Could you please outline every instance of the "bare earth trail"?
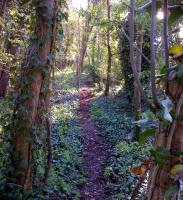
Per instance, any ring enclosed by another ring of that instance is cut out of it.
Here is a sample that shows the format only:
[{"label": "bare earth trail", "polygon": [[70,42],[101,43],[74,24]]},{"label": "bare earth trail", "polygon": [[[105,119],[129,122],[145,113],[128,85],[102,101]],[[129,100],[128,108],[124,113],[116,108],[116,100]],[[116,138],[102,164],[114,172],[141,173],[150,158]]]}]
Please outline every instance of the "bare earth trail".
[{"label": "bare earth trail", "polygon": [[92,101],[91,89],[91,85],[86,83],[86,87],[82,89],[81,93],[80,94],[80,119],[83,129],[84,153],[84,169],[87,175],[87,180],[85,185],[80,189],[81,195],[81,199],[84,200],[102,200],[105,193],[106,193],[105,182],[103,177],[103,173],[104,165],[106,161],[108,153],[107,154],[107,149],[103,141],[99,131],[95,124],[94,124],[90,118],[89,111],[89,106],[91,99]]}]

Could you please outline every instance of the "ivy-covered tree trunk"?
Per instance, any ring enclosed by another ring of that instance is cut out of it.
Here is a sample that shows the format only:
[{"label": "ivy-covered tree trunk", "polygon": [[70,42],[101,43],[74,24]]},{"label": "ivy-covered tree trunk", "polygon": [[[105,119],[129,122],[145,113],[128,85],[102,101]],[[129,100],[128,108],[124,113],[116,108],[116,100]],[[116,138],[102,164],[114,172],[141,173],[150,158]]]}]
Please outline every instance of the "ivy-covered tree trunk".
[{"label": "ivy-covered tree trunk", "polygon": [[127,98],[130,104],[131,102],[132,104],[132,100],[134,95],[133,90],[134,92],[134,81],[132,69],[130,63],[130,55],[129,42],[127,38],[125,37],[124,36],[121,30],[123,28],[125,32],[129,35],[129,28],[128,24],[129,24],[128,20],[125,20],[119,27],[119,33],[118,31],[119,37],[119,48],[118,46],[120,53],[120,58],[121,68],[124,78],[124,87],[123,89]]},{"label": "ivy-covered tree trunk", "polygon": [[[107,43],[108,57],[107,72],[107,76],[105,88],[104,95],[107,96],[109,95],[110,84],[111,80],[111,75],[112,59],[112,55],[110,41],[110,31],[108,27],[107,34]],[[110,22],[111,17],[110,0],[107,0],[106,5],[107,3],[106,7],[107,5],[107,18]]]},{"label": "ivy-covered tree trunk", "polygon": [[[170,158],[165,161],[164,167],[163,165],[162,169],[158,164],[154,163],[150,171],[149,183],[147,196],[147,200],[164,200],[165,198],[165,193],[171,188],[169,187],[177,186],[178,188],[178,182],[174,179],[172,174],[171,173],[171,169],[178,164],[181,164],[181,159],[176,154],[175,156],[175,152],[180,153],[183,151],[183,120],[181,119],[174,119],[172,123],[164,129],[162,129],[162,123],[160,123],[159,128],[159,129],[156,134],[154,149],[156,152],[158,148],[162,147],[165,151],[164,155]],[[177,82],[179,81],[176,80],[172,80],[168,82],[167,87],[167,94],[171,99],[174,104],[174,110],[178,116],[183,116],[183,107],[182,103],[183,99],[183,84]],[[176,191],[174,191],[174,194],[176,194]],[[159,158],[162,159],[164,158]]]},{"label": "ivy-covered tree trunk", "polygon": [[12,131],[12,143],[13,151],[11,155],[11,159],[14,170],[12,175],[10,172],[10,180],[15,180],[14,182],[22,187],[24,191],[32,190],[32,145],[33,139],[32,137],[34,132],[36,116],[37,116],[41,92],[44,90],[44,84],[45,80],[49,81],[51,64],[52,56],[55,34],[55,24],[56,16],[57,0],[37,0],[35,10],[36,8],[36,19],[35,32],[32,38],[28,54],[26,57],[21,69],[21,75],[20,82],[19,91],[15,106],[11,129]]},{"label": "ivy-covered tree trunk", "polygon": [[[0,3],[1,13],[0,11],[0,16],[3,20],[5,17],[6,10],[7,8],[8,0],[2,0]],[[2,29],[2,26],[0,23],[0,33]]]},{"label": "ivy-covered tree trunk", "polygon": [[[136,120],[140,120],[141,110],[141,94],[139,89],[136,83],[134,81],[134,93],[135,109],[135,114]],[[142,52],[143,36],[143,34],[142,29],[140,25],[137,25],[137,36],[136,40],[137,46],[141,51]],[[136,69],[140,80],[140,76],[142,68],[142,56],[136,49],[136,57],[135,55]]]}]

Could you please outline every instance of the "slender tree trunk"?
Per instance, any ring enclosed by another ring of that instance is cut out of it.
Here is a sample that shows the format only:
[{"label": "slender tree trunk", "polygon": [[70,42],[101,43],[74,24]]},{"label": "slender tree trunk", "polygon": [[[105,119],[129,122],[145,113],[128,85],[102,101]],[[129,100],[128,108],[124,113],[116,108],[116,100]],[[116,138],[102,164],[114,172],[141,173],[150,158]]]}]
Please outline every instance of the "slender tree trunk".
[{"label": "slender tree trunk", "polygon": [[[135,113],[135,117],[137,121],[140,120],[141,116],[141,93],[138,86],[137,85],[135,81],[134,84],[134,96],[135,110],[134,108]],[[136,25],[137,35],[136,40],[137,46],[140,50],[142,53],[143,36],[142,27],[138,24]],[[142,66],[142,55],[136,50],[135,62],[137,74],[138,74],[138,78],[140,81],[140,77]],[[136,125],[135,129],[134,140],[137,140],[141,129],[139,125]]]},{"label": "slender tree trunk", "polygon": [[164,46],[164,48],[165,61],[165,65],[169,70],[169,55],[168,51],[169,47],[168,37],[169,39],[168,34],[168,0],[164,0],[163,5],[164,16],[163,29]]},{"label": "slender tree trunk", "polygon": [[[140,120],[141,110],[141,94],[139,89],[136,83],[134,83],[135,87],[134,86],[134,91],[135,107],[135,114],[136,120]],[[142,52],[143,36],[142,29],[139,24],[138,26],[137,24],[137,33],[138,35],[136,41],[137,39],[137,46]],[[139,80],[140,78],[141,69],[142,61],[142,56],[137,50],[136,53],[136,69],[138,74]]]},{"label": "slender tree trunk", "polygon": [[[2,2],[0,2],[0,10],[1,8],[0,17],[3,19],[5,19],[6,10],[7,8],[8,0],[2,0]],[[2,27],[0,24],[0,33],[2,31]]]},{"label": "slender tree trunk", "polygon": [[[75,66],[76,64],[76,83],[78,90],[80,86],[80,75],[81,73],[79,63],[79,55],[76,55]],[[77,37],[78,41],[78,44],[77,45],[79,50],[78,51],[81,49],[81,43],[80,38],[81,34],[80,23],[80,16],[78,13],[78,23],[77,24],[78,28],[77,32],[78,38]]]},{"label": "slender tree trunk", "polygon": [[95,53],[96,46],[97,32],[95,32],[93,37],[92,40],[92,47],[91,60],[91,64],[94,65],[95,65],[95,59],[96,51]]},{"label": "slender tree trunk", "polygon": [[10,180],[14,179],[15,184],[21,185],[24,191],[28,191],[32,189],[32,135],[38,110],[39,103],[41,90],[42,90],[43,82],[45,79],[49,81],[51,63],[51,59],[53,51],[54,40],[55,34],[55,25],[57,0],[37,0],[36,3],[36,22],[35,33],[36,37],[31,43],[29,51],[27,56],[22,66],[20,86],[18,97],[16,101],[12,123],[12,142],[13,152],[11,156],[11,160],[14,168],[13,174],[10,173]]},{"label": "slender tree trunk", "polygon": [[[2,66],[0,66],[0,98],[4,98],[6,94],[8,83],[9,77],[9,73],[7,72],[7,68],[6,64]],[[6,0],[2,0],[4,1],[0,2],[0,6],[1,10],[0,17],[3,19],[5,19],[6,12],[8,4],[8,1]],[[2,26],[0,26],[0,34],[2,30]],[[11,47],[10,49],[8,45],[7,50],[11,50]]]},{"label": "slender tree trunk", "polygon": [[[86,18],[85,25],[82,36],[81,45],[80,47],[78,61],[77,60],[78,68],[77,66],[78,70],[78,71],[82,72],[83,70],[84,56],[85,58],[87,46],[90,34],[92,30],[93,26],[91,26],[90,21],[91,23],[91,18],[90,14],[87,14]],[[88,0],[88,9],[91,5],[91,4],[90,0]]]},{"label": "slender tree trunk", "polygon": [[[111,47],[110,42],[110,29],[108,29],[107,34],[107,42],[108,58],[107,74],[107,76],[105,88],[104,95],[107,96],[109,95],[110,84],[111,80],[111,75],[112,59]],[[110,23],[111,15],[110,4],[110,0],[106,0],[107,12],[107,18]]]},{"label": "slender tree trunk", "polygon": [[157,10],[156,5],[157,7],[157,2],[156,0],[152,0],[151,18],[151,27],[150,38],[151,54],[151,67],[150,65],[151,73],[151,83],[152,97],[154,105],[158,108],[159,108],[159,104],[156,93],[156,87],[155,78],[156,62],[156,57],[155,40],[156,23],[156,16]]}]

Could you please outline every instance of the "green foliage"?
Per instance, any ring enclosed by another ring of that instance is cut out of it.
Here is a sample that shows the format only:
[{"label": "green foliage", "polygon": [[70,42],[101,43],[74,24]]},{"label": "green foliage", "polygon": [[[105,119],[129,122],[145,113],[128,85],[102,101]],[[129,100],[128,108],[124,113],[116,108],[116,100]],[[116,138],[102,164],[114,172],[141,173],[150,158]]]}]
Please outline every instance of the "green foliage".
[{"label": "green foliage", "polygon": [[183,10],[180,8],[175,9],[171,10],[169,18],[169,25],[172,26],[176,23],[174,22],[178,22],[176,21],[181,18],[183,15]]},{"label": "green foliage", "polygon": [[[131,174],[131,167],[139,165],[144,160],[148,158],[150,154],[150,149],[149,144],[142,146],[135,142],[131,142],[134,132],[134,126],[132,123],[134,120],[132,116],[131,110],[128,106],[128,101],[120,97],[99,97],[94,100],[91,105],[91,114],[92,118],[98,126],[102,132],[104,139],[108,141],[111,154],[107,162],[105,169],[104,174],[106,181],[107,186],[107,190],[111,192],[103,199],[108,200],[115,199],[121,200],[130,198],[130,196],[138,181],[138,177]],[[139,199],[143,199],[145,192],[145,186],[144,186],[140,195]]]},{"label": "green foliage", "polygon": [[159,147],[155,150],[151,150],[151,153],[153,157],[154,157],[157,164],[162,168],[167,160],[170,158],[170,151],[169,151],[163,147]]},{"label": "green foliage", "polygon": [[139,135],[139,142],[140,144],[144,144],[149,137],[151,136],[155,136],[156,129],[150,129],[148,130],[147,130],[143,132]]},{"label": "green foliage", "polygon": [[175,186],[172,186],[166,191],[165,196],[166,200],[171,200],[177,192],[178,192],[179,188],[177,185],[173,185]]},{"label": "green foliage", "polygon": [[[133,142],[129,144],[125,142],[119,142],[115,147],[109,160],[106,167],[104,174],[106,178],[107,186],[107,187],[110,192],[110,196],[105,198],[107,200],[116,199],[121,200],[130,198],[132,192],[136,185],[138,181],[138,177],[134,175],[132,175],[130,170],[132,166],[136,166],[142,163],[142,161],[148,157],[149,155],[149,147],[145,146],[139,146],[137,142]],[[138,199],[144,199],[145,191],[145,187],[143,186],[141,197],[141,198]]]},{"label": "green foliage", "polygon": [[183,64],[181,64],[178,66],[177,75],[178,81],[181,83],[183,83]]},{"label": "green foliage", "polygon": [[91,65],[88,65],[84,68],[86,68],[86,72],[87,70],[88,72],[92,78],[93,79],[93,83],[97,83],[100,84],[100,73],[98,68],[100,68],[96,65],[89,64]]},{"label": "green foliage", "polygon": [[[62,90],[60,90],[59,85],[56,86],[55,91],[54,103],[52,107],[53,125],[53,134],[52,138],[53,148],[53,165],[49,179],[49,188],[55,188],[58,195],[61,199],[80,199],[80,194],[78,188],[80,186],[85,182],[85,179],[82,167],[83,163],[83,157],[82,159],[83,150],[83,146],[81,143],[81,128],[79,119],[77,115],[78,104],[79,96],[75,95],[76,90],[73,90],[72,82],[70,82],[69,86],[67,81],[62,85],[64,86]],[[65,75],[60,76],[57,74],[56,83],[60,83],[60,79],[68,80],[66,79],[73,80],[69,78],[71,74],[67,68],[65,71]],[[54,191],[51,191],[50,195],[53,195]]]},{"label": "green foliage", "polygon": [[133,136],[133,132],[134,126],[131,122],[135,120],[134,119],[131,112],[131,108],[128,107],[128,102],[125,100],[123,100],[119,97],[107,97],[109,98],[104,97],[100,97],[94,101],[93,102],[91,106],[91,116],[92,118],[95,122],[102,130],[103,134],[107,140],[108,141],[112,144],[114,145],[120,141],[124,139],[126,140],[130,140]]}]

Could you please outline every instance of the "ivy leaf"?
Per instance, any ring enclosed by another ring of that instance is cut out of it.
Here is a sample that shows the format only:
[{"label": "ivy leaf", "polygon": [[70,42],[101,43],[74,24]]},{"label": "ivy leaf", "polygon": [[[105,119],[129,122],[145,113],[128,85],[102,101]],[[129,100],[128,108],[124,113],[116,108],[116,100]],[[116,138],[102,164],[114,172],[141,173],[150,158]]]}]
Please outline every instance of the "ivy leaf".
[{"label": "ivy leaf", "polygon": [[157,164],[162,168],[167,160],[170,158],[170,152],[166,149],[163,147],[159,147],[155,150],[151,150],[152,157],[153,155],[155,159]]},{"label": "ivy leaf", "polygon": [[183,53],[183,45],[173,45],[169,50],[169,54],[172,55],[182,55]]},{"label": "ivy leaf", "polygon": [[171,174],[175,175],[181,173],[183,173],[183,164],[178,164],[174,166],[171,170]]},{"label": "ivy leaf", "polygon": [[151,136],[155,136],[156,129],[149,129],[143,132],[139,135],[139,142],[140,144],[144,144],[147,139]]},{"label": "ivy leaf", "polygon": [[171,10],[169,18],[169,24],[170,26],[174,24],[183,14],[183,10],[180,8],[176,8],[178,9]]},{"label": "ivy leaf", "polygon": [[171,186],[165,193],[165,199],[167,200],[171,200],[176,193],[177,193],[179,189],[177,185],[173,185],[175,186]]},{"label": "ivy leaf", "polygon": [[159,71],[161,75],[164,74],[168,73],[167,72],[167,67],[164,65],[163,65],[159,67]]},{"label": "ivy leaf", "polygon": [[22,0],[21,3],[21,5],[24,5],[31,1],[32,0]]},{"label": "ivy leaf", "polygon": [[183,64],[179,65],[177,73],[177,77],[179,82],[182,83],[183,83]]}]

